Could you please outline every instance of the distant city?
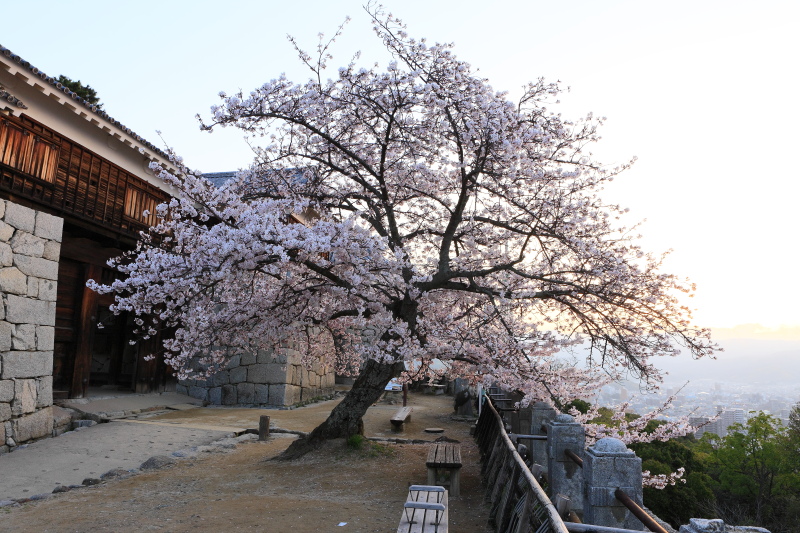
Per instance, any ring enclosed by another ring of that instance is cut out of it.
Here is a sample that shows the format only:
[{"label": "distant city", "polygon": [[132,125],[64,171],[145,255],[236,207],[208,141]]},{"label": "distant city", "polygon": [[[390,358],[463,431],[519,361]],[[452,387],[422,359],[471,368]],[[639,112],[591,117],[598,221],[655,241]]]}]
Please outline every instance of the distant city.
[{"label": "distant city", "polygon": [[[686,415],[692,415],[689,422],[694,426],[703,426],[694,434],[698,439],[706,432],[714,433],[720,436],[726,436],[730,426],[736,423],[744,424],[752,412],[763,411],[781,420],[785,426],[788,422],[789,412],[800,400],[800,383],[774,384],[768,388],[764,388],[763,384],[748,384],[724,382],[712,382],[704,378],[696,383],[691,382],[683,386],[667,386],[657,393],[641,393],[636,386],[612,385],[603,388],[595,401],[602,406],[611,406],[629,402],[629,411],[642,414],[652,411],[662,406],[669,396],[676,395],[672,408],[667,411],[662,418],[667,420]],[[717,414],[721,415],[716,421],[708,423]]]}]

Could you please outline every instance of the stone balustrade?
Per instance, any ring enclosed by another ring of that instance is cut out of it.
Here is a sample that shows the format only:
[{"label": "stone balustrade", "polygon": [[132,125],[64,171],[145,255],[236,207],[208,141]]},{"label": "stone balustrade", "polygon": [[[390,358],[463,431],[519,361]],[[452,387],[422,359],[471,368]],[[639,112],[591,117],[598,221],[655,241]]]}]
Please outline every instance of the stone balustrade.
[{"label": "stone balustrade", "polygon": [[[540,402],[525,410],[520,409],[518,416],[508,416],[508,412],[503,413],[504,424],[510,426],[512,436],[518,435],[528,454],[527,463],[532,471],[546,471],[548,494],[555,501],[569,500],[569,509],[581,516],[584,524],[631,531],[649,531],[617,497],[617,491],[622,490],[639,508],[643,507],[642,472],[642,460],[619,439],[605,438],[586,448],[584,427],[567,414],[560,414],[548,404]],[[689,524],[681,526],[679,533],[770,533],[764,528],[725,525],[722,520],[691,519]],[[662,522],[663,531],[676,532]]]}]

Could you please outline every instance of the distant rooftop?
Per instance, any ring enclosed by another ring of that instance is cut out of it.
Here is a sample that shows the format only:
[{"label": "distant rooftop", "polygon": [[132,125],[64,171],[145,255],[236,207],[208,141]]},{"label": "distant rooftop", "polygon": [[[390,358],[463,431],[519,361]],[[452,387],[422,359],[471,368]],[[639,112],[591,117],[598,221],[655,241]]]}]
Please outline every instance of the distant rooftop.
[{"label": "distant rooftop", "polygon": [[[201,176],[211,182],[215,187],[220,188],[228,182],[236,177],[237,171],[229,171],[227,172],[205,173]],[[269,192],[268,183],[260,182],[262,183],[246,182],[244,185],[244,197],[256,197],[265,195]],[[282,173],[286,179],[299,183],[305,183],[305,179],[303,175],[303,170],[296,168],[284,169],[269,171],[268,174],[277,174]]]},{"label": "distant rooftop", "polygon": [[226,172],[206,173],[202,174],[202,176],[213,184],[218,188],[222,187],[225,183],[229,181],[235,177],[236,173],[235,171]]}]

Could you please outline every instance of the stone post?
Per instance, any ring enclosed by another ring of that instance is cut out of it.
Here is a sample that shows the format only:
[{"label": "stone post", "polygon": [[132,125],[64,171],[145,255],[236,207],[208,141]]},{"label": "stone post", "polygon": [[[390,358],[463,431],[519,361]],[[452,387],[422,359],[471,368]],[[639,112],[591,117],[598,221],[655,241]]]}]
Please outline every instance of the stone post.
[{"label": "stone post", "polygon": [[519,410],[519,434],[531,434],[531,427],[532,407],[528,406],[529,407],[521,407]]},{"label": "stone post", "polygon": [[[506,416],[504,417],[511,426],[511,431],[518,434],[523,432],[521,429],[521,419],[523,411],[520,410],[516,411],[510,411],[506,412]],[[524,396],[516,391],[507,392],[507,396],[510,401],[505,402],[500,406],[506,408],[512,408],[518,404],[523,400]]]},{"label": "stone post", "polygon": [[268,439],[270,435],[270,416],[261,415],[259,421],[259,427],[258,431],[260,442]]},{"label": "stone post", "polygon": [[584,523],[594,525],[644,531],[645,527],[615,496],[615,491],[621,488],[637,505],[642,506],[642,478],[641,459],[620,440],[612,438],[603,438],[588,449],[584,456],[584,496],[583,513]]},{"label": "stone post", "polygon": [[547,455],[548,459],[547,467],[549,484],[552,496],[560,494],[570,499],[570,509],[580,514],[583,507],[583,468],[564,453],[568,450],[582,459],[584,455],[585,441],[585,429],[569,414],[559,414],[548,425]]},{"label": "stone post", "polygon": [[454,408],[456,415],[474,417],[473,404],[473,395],[468,380],[457,378],[454,382],[454,390],[455,394],[454,403]]},{"label": "stone post", "polygon": [[[553,407],[546,403],[542,402],[536,402],[531,409],[531,418],[530,427],[531,435],[545,435],[546,433],[542,430],[542,426],[556,418],[557,412]],[[533,463],[541,465],[543,468],[547,468],[547,442],[542,440],[532,440],[528,441],[520,441],[524,444],[529,447]]]}]

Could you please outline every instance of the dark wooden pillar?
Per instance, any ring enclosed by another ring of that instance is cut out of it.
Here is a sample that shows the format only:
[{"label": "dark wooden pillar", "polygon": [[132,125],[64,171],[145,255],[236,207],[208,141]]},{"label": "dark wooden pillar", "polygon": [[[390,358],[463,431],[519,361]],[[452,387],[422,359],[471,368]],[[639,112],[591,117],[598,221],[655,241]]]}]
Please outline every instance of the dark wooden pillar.
[{"label": "dark wooden pillar", "polygon": [[77,326],[77,337],[75,359],[71,389],[71,398],[80,398],[85,397],[89,384],[92,354],[92,340],[97,321],[96,311],[97,307],[97,293],[89,289],[85,284],[90,279],[100,280],[102,269],[99,265],[86,264],[80,310]]}]

